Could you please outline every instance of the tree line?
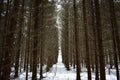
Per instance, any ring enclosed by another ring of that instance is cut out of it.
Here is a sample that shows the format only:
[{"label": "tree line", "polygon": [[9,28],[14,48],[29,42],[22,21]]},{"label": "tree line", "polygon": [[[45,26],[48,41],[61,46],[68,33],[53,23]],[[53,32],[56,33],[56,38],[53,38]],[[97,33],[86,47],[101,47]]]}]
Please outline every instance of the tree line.
[{"label": "tree line", "polygon": [[81,69],[82,68],[84,67],[87,68],[88,80],[92,80],[92,72],[95,72],[95,80],[106,80],[106,70],[107,68],[110,74],[110,69],[112,69],[114,67],[116,70],[116,74],[117,80],[119,80],[119,71],[120,51],[120,23],[120,18],[119,14],[120,12],[119,7],[120,9],[120,4],[119,2],[115,2],[112,0],[68,0],[66,1],[62,0],[63,2],[62,4],[64,8],[63,12],[64,14],[62,18],[63,20],[62,39],[62,48],[63,62],[65,65],[67,70],[70,70],[71,66],[74,68],[76,68],[76,80],[81,80],[80,72],[82,72]]},{"label": "tree line", "polygon": [[[43,77],[43,73],[45,73],[45,69],[44,71],[42,66],[47,65],[47,72],[51,68],[53,64],[57,62],[58,44],[58,37],[56,23],[55,25],[56,21],[55,14],[56,16],[55,9],[55,1],[53,0],[50,2],[47,0],[0,0],[0,80],[9,80],[14,78],[18,78],[19,74],[23,72],[26,72],[26,80],[28,80],[28,72],[32,72],[32,80],[37,80],[37,74],[39,71],[40,79],[44,78]],[[14,72],[13,70],[14,75],[11,75],[12,69],[13,68],[14,68]]]}]

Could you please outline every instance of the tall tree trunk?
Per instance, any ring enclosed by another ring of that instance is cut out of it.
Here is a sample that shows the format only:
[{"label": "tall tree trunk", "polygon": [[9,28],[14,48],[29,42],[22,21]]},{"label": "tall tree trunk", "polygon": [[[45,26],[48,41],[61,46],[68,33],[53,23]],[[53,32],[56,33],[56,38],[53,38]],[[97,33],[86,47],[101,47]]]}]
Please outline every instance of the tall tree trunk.
[{"label": "tall tree trunk", "polygon": [[39,0],[35,0],[33,6],[34,10],[33,14],[34,22],[33,27],[34,25],[34,43],[33,47],[34,45],[33,49],[34,47],[33,54],[33,67],[32,80],[37,80],[37,56],[38,50],[37,52],[38,42],[38,30],[39,24],[38,26],[39,21],[38,23],[39,19],[39,2],[40,4]]},{"label": "tall tree trunk", "polygon": [[73,67],[75,70],[76,60],[76,50],[75,37],[75,31],[73,31]]},{"label": "tall tree trunk", "polygon": [[29,61],[30,55],[29,57],[30,53],[30,32],[31,20],[30,22],[31,17],[31,13],[30,12],[30,17],[28,26],[27,35],[27,43],[26,41],[27,46],[27,50],[26,54],[27,54],[26,67],[26,80],[28,80],[28,69]]},{"label": "tall tree trunk", "polygon": [[100,65],[100,80],[106,80],[105,75],[105,64],[104,60],[105,62],[104,58],[103,47],[102,34],[102,28],[101,23],[100,10],[99,0],[94,0],[95,4],[95,9],[96,23],[97,36],[98,42],[98,47],[99,57],[100,61],[99,59]]},{"label": "tall tree trunk", "polygon": [[120,59],[120,43],[119,39],[120,41],[119,36],[118,29],[119,31],[117,24],[115,12],[114,2],[112,0],[108,0],[109,4],[110,16],[111,23],[112,31],[113,43],[114,47],[113,45],[114,53],[114,58],[115,66],[116,70],[117,80],[119,80],[119,73],[118,60],[118,55],[119,57],[119,61]]},{"label": "tall tree trunk", "polygon": [[96,65],[95,70],[96,70],[95,75],[95,80],[99,80],[99,74],[98,71],[99,73],[98,69],[99,71],[98,66],[99,62],[98,64],[98,58],[97,45],[97,34],[96,36],[97,31],[96,33],[95,19],[95,17],[94,19],[95,15],[94,11],[95,13],[94,7],[93,0],[91,0],[91,8],[92,16],[92,20],[93,32],[94,42],[94,46],[95,60],[95,67]]},{"label": "tall tree trunk", "polygon": [[21,44],[21,40],[22,32],[22,28],[24,23],[21,21],[24,21],[24,0],[23,0],[20,2],[22,6],[19,11],[20,11],[21,15],[20,13],[19,17],[18,30],[17,41],[16,45],[17,45],[16,57],[15,60],[16,58],[15,63],[15,76],[13,77],[17,78],[18,77],[19,65],[20,52]]},{"label": "tall tree trunk", "polygon": [[[5,0],[1,0],[0,3],[0,80],[1,80],[2,74],[2,69],[3,59],[3,55],[4,53],[3,52],[4,46],[5,42],[4,44],[5,34],[5,29],[6,31],[4,24],[2,24],[2,20],[3,6],[3,1]],[[5,17],[5,22],[7,22],[8,14],[8,12],[9,8],[8,10],[9,4],[10,3],[7,3],[7,7]]]},{"label": "tall tree trunk", "polygon": [[65,47],[65,65],[67,70],[70,70],[69,65],[69,55],[70,57],[69,52],[69,23],[68,19],[69,15],[67,14],[69,14],[68,5],[70,3],[65,2],[67,3],[65,9],[66,7],[65,11],[66,9],[65,16],[65,27],[64,31],[65,35],[64,33],[65,39],[65,45],[64,43]]},{"label": "tall tree trunk", "polygon": [[85,40],[86,54],[86,58],[87,68],[88,72],[87,70],[88,74],[88,80],[91,80],[91,73],[90,60],[89,48],[88,35],[87,21],[86,14],[86,9],[85,0],[83,0],[83,22],[84,20],[83,24],[85,31]]},{"label": "tall tree trunk", "polygon": [[80,65],[80,59],[79,46],[79,38],[78,33],[77,20],[77,11],[76,4],[76,0],[73,1],[74,13],[74,22],[75,34],[75,38],[76,52],[76,80],[81,80],[80,75],[80,70],[81,72],[80,68],[81,70]]},{"label": "tall tree trunk", "polygon": [[21,0],[15,0],[14,2],[13,11],[12,9],[12,14],[14,14],[14,17],[13,15],[9,15],[12,16],[10,20],[11,21],[9,26],[7,26],[7,31],[5,43],[6,43],[5,48],[5,58],[3,66],[3,69],[2,80],[10,80],[10,73],[11,69],[12,59],[11,59],[13,55],[14,51],[13,53],[13,49],[14,35],[16,29],[17,21],[18,20],[16,20],[18,16],[19,1]]},{"label": "tall tree trunk", "polygon": [[41,0],[41,2],[40,2],[42,6],[41,9],[41,23],[40,30],[41,28],[40,33],[40,48],[41,46],[40,50],[41,48],[40,53],[40,80],[42,80],[43,76],[43,58],[44,60],[43,56],[44,58],[43,51],[43,47],[42,49],[43,43],[42,39],[43,41],[43,27],[42,29],[43,25],[44,21],[43,23],[44,13],[44,2],[45,1]]}]

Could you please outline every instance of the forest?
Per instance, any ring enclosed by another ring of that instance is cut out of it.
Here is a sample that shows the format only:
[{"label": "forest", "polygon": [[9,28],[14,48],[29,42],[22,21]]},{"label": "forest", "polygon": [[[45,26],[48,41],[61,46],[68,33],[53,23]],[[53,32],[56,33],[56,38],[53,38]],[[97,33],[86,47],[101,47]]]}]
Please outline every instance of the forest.
[{"label": "forest", "polygon": [[120,0],[0,0],[0,80],[120,80]]}]

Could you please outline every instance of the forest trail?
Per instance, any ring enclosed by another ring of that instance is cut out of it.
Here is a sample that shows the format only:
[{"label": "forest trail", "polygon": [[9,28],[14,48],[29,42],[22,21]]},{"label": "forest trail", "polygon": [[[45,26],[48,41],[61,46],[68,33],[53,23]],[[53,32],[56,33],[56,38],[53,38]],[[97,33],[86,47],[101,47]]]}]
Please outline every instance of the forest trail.
[{"label": "forest trail", "polygon": [[[76,70],[72,68],[71,69],[70,71],[67,71],[64,64],[62,62],[62,57],[61,53],[59,53],[58,58],[58,59],[57,63],[53,65],[53,66],[50,70],[50,71],[43,74],[44,78],[41,80],[76,80]],[[114,73],[109,75],[107,70],[106,69],[107,74],[106,75],[106,80],[117,80],[115,75],[115,71],[111,71]],[[87,75],[86,68],[82,68],[81,71],[82,71],[80,75],[81,75],[81,80],[88,80],[87,77]],[[17,80],[25,80],[25,76],[26,76],[25,72],[21,74]],[[28,80],[32,80],[31,77],[32,79],[32,74],[30,71],[28,74]],[[92,73],[92,80],[95,80],[95,73]],[[40,77],[38,72],[37,78],[39,79]]]},{"label": "forest trail", "polygon": [[[44,74],[44,76],[45,76],[47,77],[42,80],[76,80],[76,73],[75,69],[71,68],[71,70],[69,71],[66,70],[65,66],[62,62],[62,58],[61,51],[58,56],[58,60],[57,64],[54,64],[50,71]],[[85,68],[82,68],[81,72],[82,70],[81,75],[81,80],[88,80],[87,77],[87,73]],[[114,76],[113,74],[109,75],[107,74],[106,77],[107,80],[116,80],[115,74]],[[92,73],[92,80],[95,80],[95,73]]]},{"label": "forest trail", "polygon": [[60,52],[58,56],[58,60],[57,64],[54,64],[50,71],[43,75],[47,76],[46,77],[46,78],[42,80],[75,80],[75,75],[76,77],[75,73],[77,72],[73,71],[67,71],[63,63],[62,62],[62,56]]},{"label": "forest trail", "polygon": [[54,65],[53,66],[53,67],[50,72],[47,73],[47,78],[43,79],[44,80],[74,80],[75,78],[75,72],[69,71],[66,70],[64,64],[62,63],[58,63]]}]

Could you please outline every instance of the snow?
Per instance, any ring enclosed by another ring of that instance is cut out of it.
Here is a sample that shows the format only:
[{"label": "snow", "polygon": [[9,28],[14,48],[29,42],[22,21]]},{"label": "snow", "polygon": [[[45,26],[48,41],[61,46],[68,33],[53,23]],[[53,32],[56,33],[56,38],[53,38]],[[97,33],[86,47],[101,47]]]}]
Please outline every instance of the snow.
[{"label": "snow", "polygon": [[62,62],[62,58],[61,53],[59,53],[58,58],[58,63],[54,65],[53,66],[49,72],[46,72],[48,73],[44,75],[47,76],[47,77],[42,80],[74,80],[75,78],[75,71],[67,71],[65,68],[64,64]]},{"label": "snow", "polygon": [[[74,80],[74,77],[75,75],[73,71],[66,71],[65,67],[63,63],[58,63],[54,65],[53,66],[53,67],[50,72],[47,73],[47,77],[43,80]],[[71,75],[72,75],[72,76],[71,77]]]},{"label": "snow", "polygon": [[[53,65],[53,66],[50,70],[50,71],[43,74],[43,76],[46,77],[42,79],[44,80],[76,80],[76,70],[71,67],[71,70],[69,71],[67,71],[63,63],[62,62],[62,57],[60,52],[58,58],[58,63]],[[108,69],[106,69],[106,75],[107,73],[106,78],[106,80],[118,80],[116,79],[115,70],[111,70],[111,74],[109,76],[108,71]],[[87,73],[86,68],[82,68],[82,70],[80,71],[82,71],[80,75],[81,76],[81,80],[88,80],[87,77]],[[18,80],[25,80],[26,73],[24,72],[19,76]],[[28,74],[28,79],[31,80],[32,74],[30,71]],[[92,80],[95,80],[95,73],[92,73]],[[40,78],[39,73],[38,71],[37,78],[38,80]]]}]

